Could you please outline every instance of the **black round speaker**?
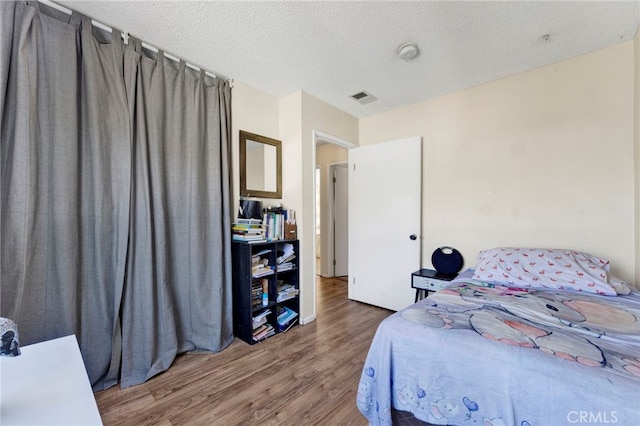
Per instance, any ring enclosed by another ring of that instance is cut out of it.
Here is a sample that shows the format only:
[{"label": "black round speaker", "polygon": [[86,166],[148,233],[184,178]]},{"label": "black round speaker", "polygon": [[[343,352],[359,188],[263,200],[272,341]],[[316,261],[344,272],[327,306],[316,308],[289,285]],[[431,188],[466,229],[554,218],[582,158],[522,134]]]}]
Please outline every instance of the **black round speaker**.
[{"label": "black round speaker", "polygon": [[463,258],[459,251],[451,247],[444,246],[436,249],[433,253],[431,259],[433,265],[437,272],[441,274],[450,276],[455,275],[459,272],[463,264]]}]

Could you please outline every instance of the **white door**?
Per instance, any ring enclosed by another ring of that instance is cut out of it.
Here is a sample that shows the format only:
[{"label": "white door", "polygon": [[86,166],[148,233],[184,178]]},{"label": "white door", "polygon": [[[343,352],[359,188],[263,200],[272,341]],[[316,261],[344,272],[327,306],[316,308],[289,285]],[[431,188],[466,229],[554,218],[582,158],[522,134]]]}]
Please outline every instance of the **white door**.
[{"label": "white door", "polygon": [[398,310],[413,303],[416,291],[411,288],[411,273],[420,268],[421,232],[421,171],[422,145],[420,136],[356,148],[349,151],[349,298],[393,310]]},{"label": "white door", "polygon": [[344,276],[348,275],[348,204],[348,163],[333,166],[333,196],[334,246],[333,252],[334,256],[333,262],[334,268],[334,277]]}]

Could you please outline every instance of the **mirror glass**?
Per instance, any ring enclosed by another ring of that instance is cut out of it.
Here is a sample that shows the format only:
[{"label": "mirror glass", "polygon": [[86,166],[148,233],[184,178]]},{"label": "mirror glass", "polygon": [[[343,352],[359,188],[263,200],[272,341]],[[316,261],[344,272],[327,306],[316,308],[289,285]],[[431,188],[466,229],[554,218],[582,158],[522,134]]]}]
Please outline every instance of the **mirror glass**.
[{"label": "mirror glass", "polygon": [[240,130],[240,186],[241,196],[248,197],[275,198],[281,198],[281,141],[247,132]]},{"label": "mirror glass", "polygon": [[272,191],[277,191],[277,185],[276,174],[272,171],[276,170],[277,164],[276,160],[277,156],[277,148],[271,145],[267,145],[251,140],[246,140],[246,184],[247,188],[255,190]]}]

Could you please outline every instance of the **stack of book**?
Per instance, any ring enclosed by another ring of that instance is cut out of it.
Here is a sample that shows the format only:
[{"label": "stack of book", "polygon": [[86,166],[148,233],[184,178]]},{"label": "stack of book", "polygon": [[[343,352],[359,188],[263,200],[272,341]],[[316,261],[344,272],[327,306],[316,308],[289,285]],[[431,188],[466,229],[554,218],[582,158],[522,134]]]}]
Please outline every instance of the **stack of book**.
[{"label": "stack of book", "polygon": [[258,341],[266,338],[271,336],[275,334],[275,330],[271,324],[266,323],[253,330],[252,337],[254,341]]},{"label": "stack of book", "polygon": [[295,255],[294,246],[288,242],[283,245],[283,250],[278,252],[278,256],[276,259],[276,266],[278,271],[285,271],[293,269],[295,266],[293,262],[296,256]]},{"label": "stack of book", "polygon": [[263,242],[267,241],[266,236],[266,228],[261,219],[244,219],[240,218],[232,225],[233,239],[235,241],[258,242]]},{"label": "stack of book", "polygon": [[280,284],[279,282],[278,289],[277,302],[285,301],[293,298],[299,295],[299,289],[295,288],[292,284]]},{"label": "stack of book", "polygon": [[252,325],[253,330],[255,330],[267,322],[267,316],[271,313],[271,309],[266,309],[259,314],[253,317],[252,320]]},{"label": "stack of book", "polygon": [[267,254],[272,250],[264,250],[257,253],[252,256],[252,276],[255,278],[263,277],[274,273],[274,269],[269,265],[269,260]]},{"label": "stack of book", "polygon": [[285,306],[279,306],[278,309],[277,322],[280,331],[285,331],[294,324],[296,319],[298,315],[298,313]]},{"label": "stack of book", "polygon": [[263,284],[259,281],[253,281],[251,287],[251,296],[252,308],[257,308],[263,306]]},{"label": "stack of book", "polygon": [[266,237],[268,241],[277,240],[281,240],[284,233],[284,223],[282,219],[282,214],[273,212],[267,212],[264,217],[264,221],[266,229]]},{"label": "stack of book", "polygon": [[264,214],[264,223],[266,231],[266,237],[267,241],[288,239],[285,233],[285,224],[295,224],[295,210],[285,210],[281,208],[272,208],[274,207],[268,209]]}]

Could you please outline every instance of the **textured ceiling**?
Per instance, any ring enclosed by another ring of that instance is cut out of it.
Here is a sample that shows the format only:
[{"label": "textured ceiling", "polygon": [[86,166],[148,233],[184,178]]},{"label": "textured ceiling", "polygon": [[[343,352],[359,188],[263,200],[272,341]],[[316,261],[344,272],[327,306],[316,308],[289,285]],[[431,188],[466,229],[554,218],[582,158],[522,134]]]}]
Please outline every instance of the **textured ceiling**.
[{"label": "textured ceiling", "polygon": [[[126,31],[147,43],[220,75],[232,78],[277,97],[281,97],[303,90],[357,117],[368,116],[504,77],[632,39],[640,25],[640,1],[503,1],[499,2],[463,1],[363,1],[295,1],[283,2],[223,1],[73,1],[57,0],[57,4],[79,11],[104,24]],[[414,60],[404,62],[396,56],[396,49],[405,42],[416,42],[421,52]],[[365,106],[356,102],[349,96],[364,90],[379,99]]]}]

